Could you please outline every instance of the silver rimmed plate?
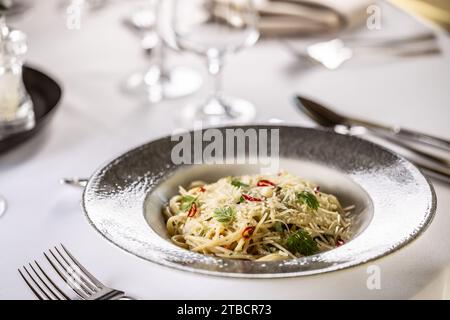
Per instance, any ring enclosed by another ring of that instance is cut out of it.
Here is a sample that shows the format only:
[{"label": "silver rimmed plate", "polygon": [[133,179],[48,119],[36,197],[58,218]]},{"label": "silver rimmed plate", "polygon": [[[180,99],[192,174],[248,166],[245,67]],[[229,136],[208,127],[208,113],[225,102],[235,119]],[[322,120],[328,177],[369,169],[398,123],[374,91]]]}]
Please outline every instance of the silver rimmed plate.
[{"label": "silver rimmed plate", "polygon": [[355,204],[353,234],[353,239],[341,247],[312,256],[279,262],[258,262],[223,259],[192,252],[176,246],[169,241],[161,211],[170,196],[176,194],[178,185],[184,185],[193,180],[213,181],[224,176],[255,173],[259,169],[257,165],[176,165],[171,161],[171,151],[175,144],[170,137],[162,138],[125,153],[99,170],[91,177],[83,196],[83,205],[90,223],[107,239],[121,248],[144,259],[173,268],[212,275],[255,278],[270,278],[308,275],[332,271],[350,267],[387,255],[412,241],[424,231],[433,218],[436,207],[436,197],[432,186],[416,167],[403,158],[375,144],[356,138],[316,129],[284,126],[251,126],[240,129],[279,129],[280,168],[319,183],[323,191],[337,194],[345,205]]}]

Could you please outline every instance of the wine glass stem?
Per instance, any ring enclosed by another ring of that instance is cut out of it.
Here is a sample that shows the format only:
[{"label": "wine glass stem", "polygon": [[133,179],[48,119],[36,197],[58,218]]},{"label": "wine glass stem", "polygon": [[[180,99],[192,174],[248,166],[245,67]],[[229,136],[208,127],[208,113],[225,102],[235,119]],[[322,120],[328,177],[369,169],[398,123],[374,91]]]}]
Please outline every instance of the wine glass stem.
[{"label": "wine glass stem", "polygon": [[231,118],[233,117],[232,112],[230,107],[224,100],[222,93],[222,84],[221,73],[223,65],[223,59],[220,55],[214,54],[207,57],[208,66],[208,70],[213,86],[211,95],[203,107],[203,113],[212,116],[218,116]]},{"label": "wine glass stem", "polygon": [[4,12],[0,12],[0,37],[6,36],[8,32],[8,28],[6,22],[5,14]]},{"label": "wine glass stem", "polygon": [[169,74],[166,63],[166,54],[167,48],[161,36],[159,36],[159,62],[158,60],[160,70],[161,78],[163,79],[167,79],[169,78]]},{"label": "wine glass stem", "polygon": [[222,65],[223,64],[221,59],[217,57],[208,57],[208,71],[210,75],[212,84],[213,84],[212,90],[211,99],[216,99],[220,101],[222,93],[222,81],[221,77]]}]

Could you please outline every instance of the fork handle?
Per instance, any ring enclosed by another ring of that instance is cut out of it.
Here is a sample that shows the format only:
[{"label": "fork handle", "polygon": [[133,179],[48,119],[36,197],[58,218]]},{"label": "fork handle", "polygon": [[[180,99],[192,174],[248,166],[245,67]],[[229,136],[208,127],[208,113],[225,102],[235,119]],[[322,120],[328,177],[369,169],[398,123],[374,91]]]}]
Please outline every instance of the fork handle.
[{"label": "fork handle", "polygon": [[450,170],[450,158],[432,153],[417,147],[415,143],[411,144],[407,142],[402,138],[398,136],[390,134],[387,134],[381,131],[373,130],[368,131],[376,136],[377,136],[408,150],[413,153],[436,164],[444,167]]},{"label": "fork handle", "polygon": [[354,119],[349,119],[350,125],[357,125],[365,127],[386,134],[394,135],[398,138],[402,138],[406,139],[410,141],[419,143],[446,151],[450,153],[450,140],[419,132],[414,130],[406,129],[399,127],[392,127],[386,126],[373,122],[364,120]]},{"label": "fork handle", "polygon": [[117,300],[138,300],[138,299],[128,296],[124,296],[126,295],[123,296],[116,299]]},{"label": "fork handle", "polygon": [[433,136],[428,134],[422,133],[412,130],[401,128],[394,128],[394,132],[397,136],[414,141],[420,142],[420,143],[436,147],[450,152],[450,141],[445,139]]},{"label": "fork handle", "polygon": [[373,40],[372,42],[368,42],[364,43],[350,40],[343,40],[353,44],[353,48],[386,48],[399,47],[410,44],[419,43],[436,39],[435,33],[431,32],[424,32],[426,33],[421,33],[410,36],[405,37],[388,39],[384,40]]},{"label": "fork handle", "polygon": [[415,165],[419,167],[424,174],[428,176],[436,179],[440,181],[445,183],[450,184],[450,175],[441,169],[428,165],[412,161]]},{"label": "fork handle", "polygon": [[427,154],[406,144],[397,138],[395,139],[388,137],[384,134],[380,134],[372,130],[367,132],[368,133],[394,143],[405,149],[421,157],[416,157],[412,158],[410,155],[405,153],[401,151],[396,151],[418,167],[423,173],[430,177],[432,177],[448,184],[450,184],[450,169],[448,159],[435,157],[431,154]]}]

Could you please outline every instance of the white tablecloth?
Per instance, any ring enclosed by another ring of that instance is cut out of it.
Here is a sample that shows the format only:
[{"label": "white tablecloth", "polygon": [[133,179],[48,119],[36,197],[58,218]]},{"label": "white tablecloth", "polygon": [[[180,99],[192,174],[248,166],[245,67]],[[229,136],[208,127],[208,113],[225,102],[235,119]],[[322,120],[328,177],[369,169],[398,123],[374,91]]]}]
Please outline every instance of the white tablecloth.
[{"label": "white tablecloth", "polygon": [[[367,290],[367,265],[343,271],[317,276],[271,280],[224,279],[177,271],[148,262],[127,253],[109,243],[89,225],[80,206],[81,190],[58,184],[61,177],[88,176],[103,163],[137,145],[172,132],[177,126],[172,115],[180,110],[186,103],[200,98],[204,92],[185,98],[149,106],[120,92],[119,85],[128,73],[147,64],[139,48],[137,37],[123,27],[122,18],[132,10],[132,4],[114,6],[82,17],[81,30],[71,31],[66,28],[64,12],[57,11],[59,1],[39,1],[25,16],[14,21],[14,25],[29,34],[29,48],[28,61],[52,75],[64,85],[64,96],[58,111],[48,128],[38,136],[16,149],[0,157],[0,192],[8,201],[8,211],[0,220],[0,299],[27,299],[33,296],[17,273],[17,268],[35,258],[43,259],[42,250],[62,242],[102,281],[139,298],[157,299],[232,298],[240,299],[325,298],[383,298],[442,297],[444,269],[450,262],[450,187],[434,182],[438,198],[438,212],[430,228],[416,241],[398,252],[375,262],[381,269],[381,290]],[[292,124],[312,126],[311,122],[295,110],[290,101],[294,92],[316,97],[342,111],[391,124],[397,124],[450,138],[450,72],[450,40],[444,35],[439,35],[443,55],[405,59],[355,59],[333,72],[319,68],[307,69],[275,40],[263,40],[254,47],[230,58],[224,73],[224,85],[228,93],[251,100],[258,108],[258,121],[278,118]],[[377,31],[361,31],[369,36],[391,36],[410,33],[426,28],[411,18],[387,5],[382,5],[382,29]],[[204,71],[201,61],[195,57],[176,55],[170,59],[172,65],[187,64]]]}]

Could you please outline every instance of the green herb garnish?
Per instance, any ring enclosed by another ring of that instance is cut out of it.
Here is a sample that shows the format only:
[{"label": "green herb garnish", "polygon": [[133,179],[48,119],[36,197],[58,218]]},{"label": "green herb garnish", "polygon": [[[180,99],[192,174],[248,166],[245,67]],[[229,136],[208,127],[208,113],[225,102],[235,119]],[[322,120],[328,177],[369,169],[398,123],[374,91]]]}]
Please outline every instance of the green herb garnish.
[{"label": "green herb garnish", "polygon": [[241,195],[237,203],[238,204],[243,203],[245,200],[246,199],[242,196]]},{"label": "green herb garnish", "polygon": [[196,202],[197,198],[193,196],[187,195],[183,195],[181,199],[181,209],[182,211],[186,211],[190,209],[193,203]]},{"label": "green herb garnish", "polygon": [[231,184],[236,187],[248,188],[249,186],[249,185],[242,182],[237,179],[232,179]]},{"label": "green herb garnish", "polygon": [[278,221],[274,224],[274,228],[276,232],[281,233],[284,231],[283,225],[284,224]]},{"label": "green herb garnish", "polygon": [[214,218],[218,221],[222,223],[229,223],[233,220],[235,219],[236,213],[235,209],[232,207],[226,207],[222,208],[219,208],[214,211]]},{"label": "green herb garnish", "polygon": [[319,207],[319,203],[315,195],[307,191],[303,191],[299,193],[297,193],[297,200],[307,205],[310,209],[317,210]]},{"label": "green herb garnish", "polygon": [[299,253],[304,256],[313,255],[319,251],[318,245],[307,231],[300,229],[298,231],[292,234],[287,238],[286,243],[286,247],[293,253]]}]

